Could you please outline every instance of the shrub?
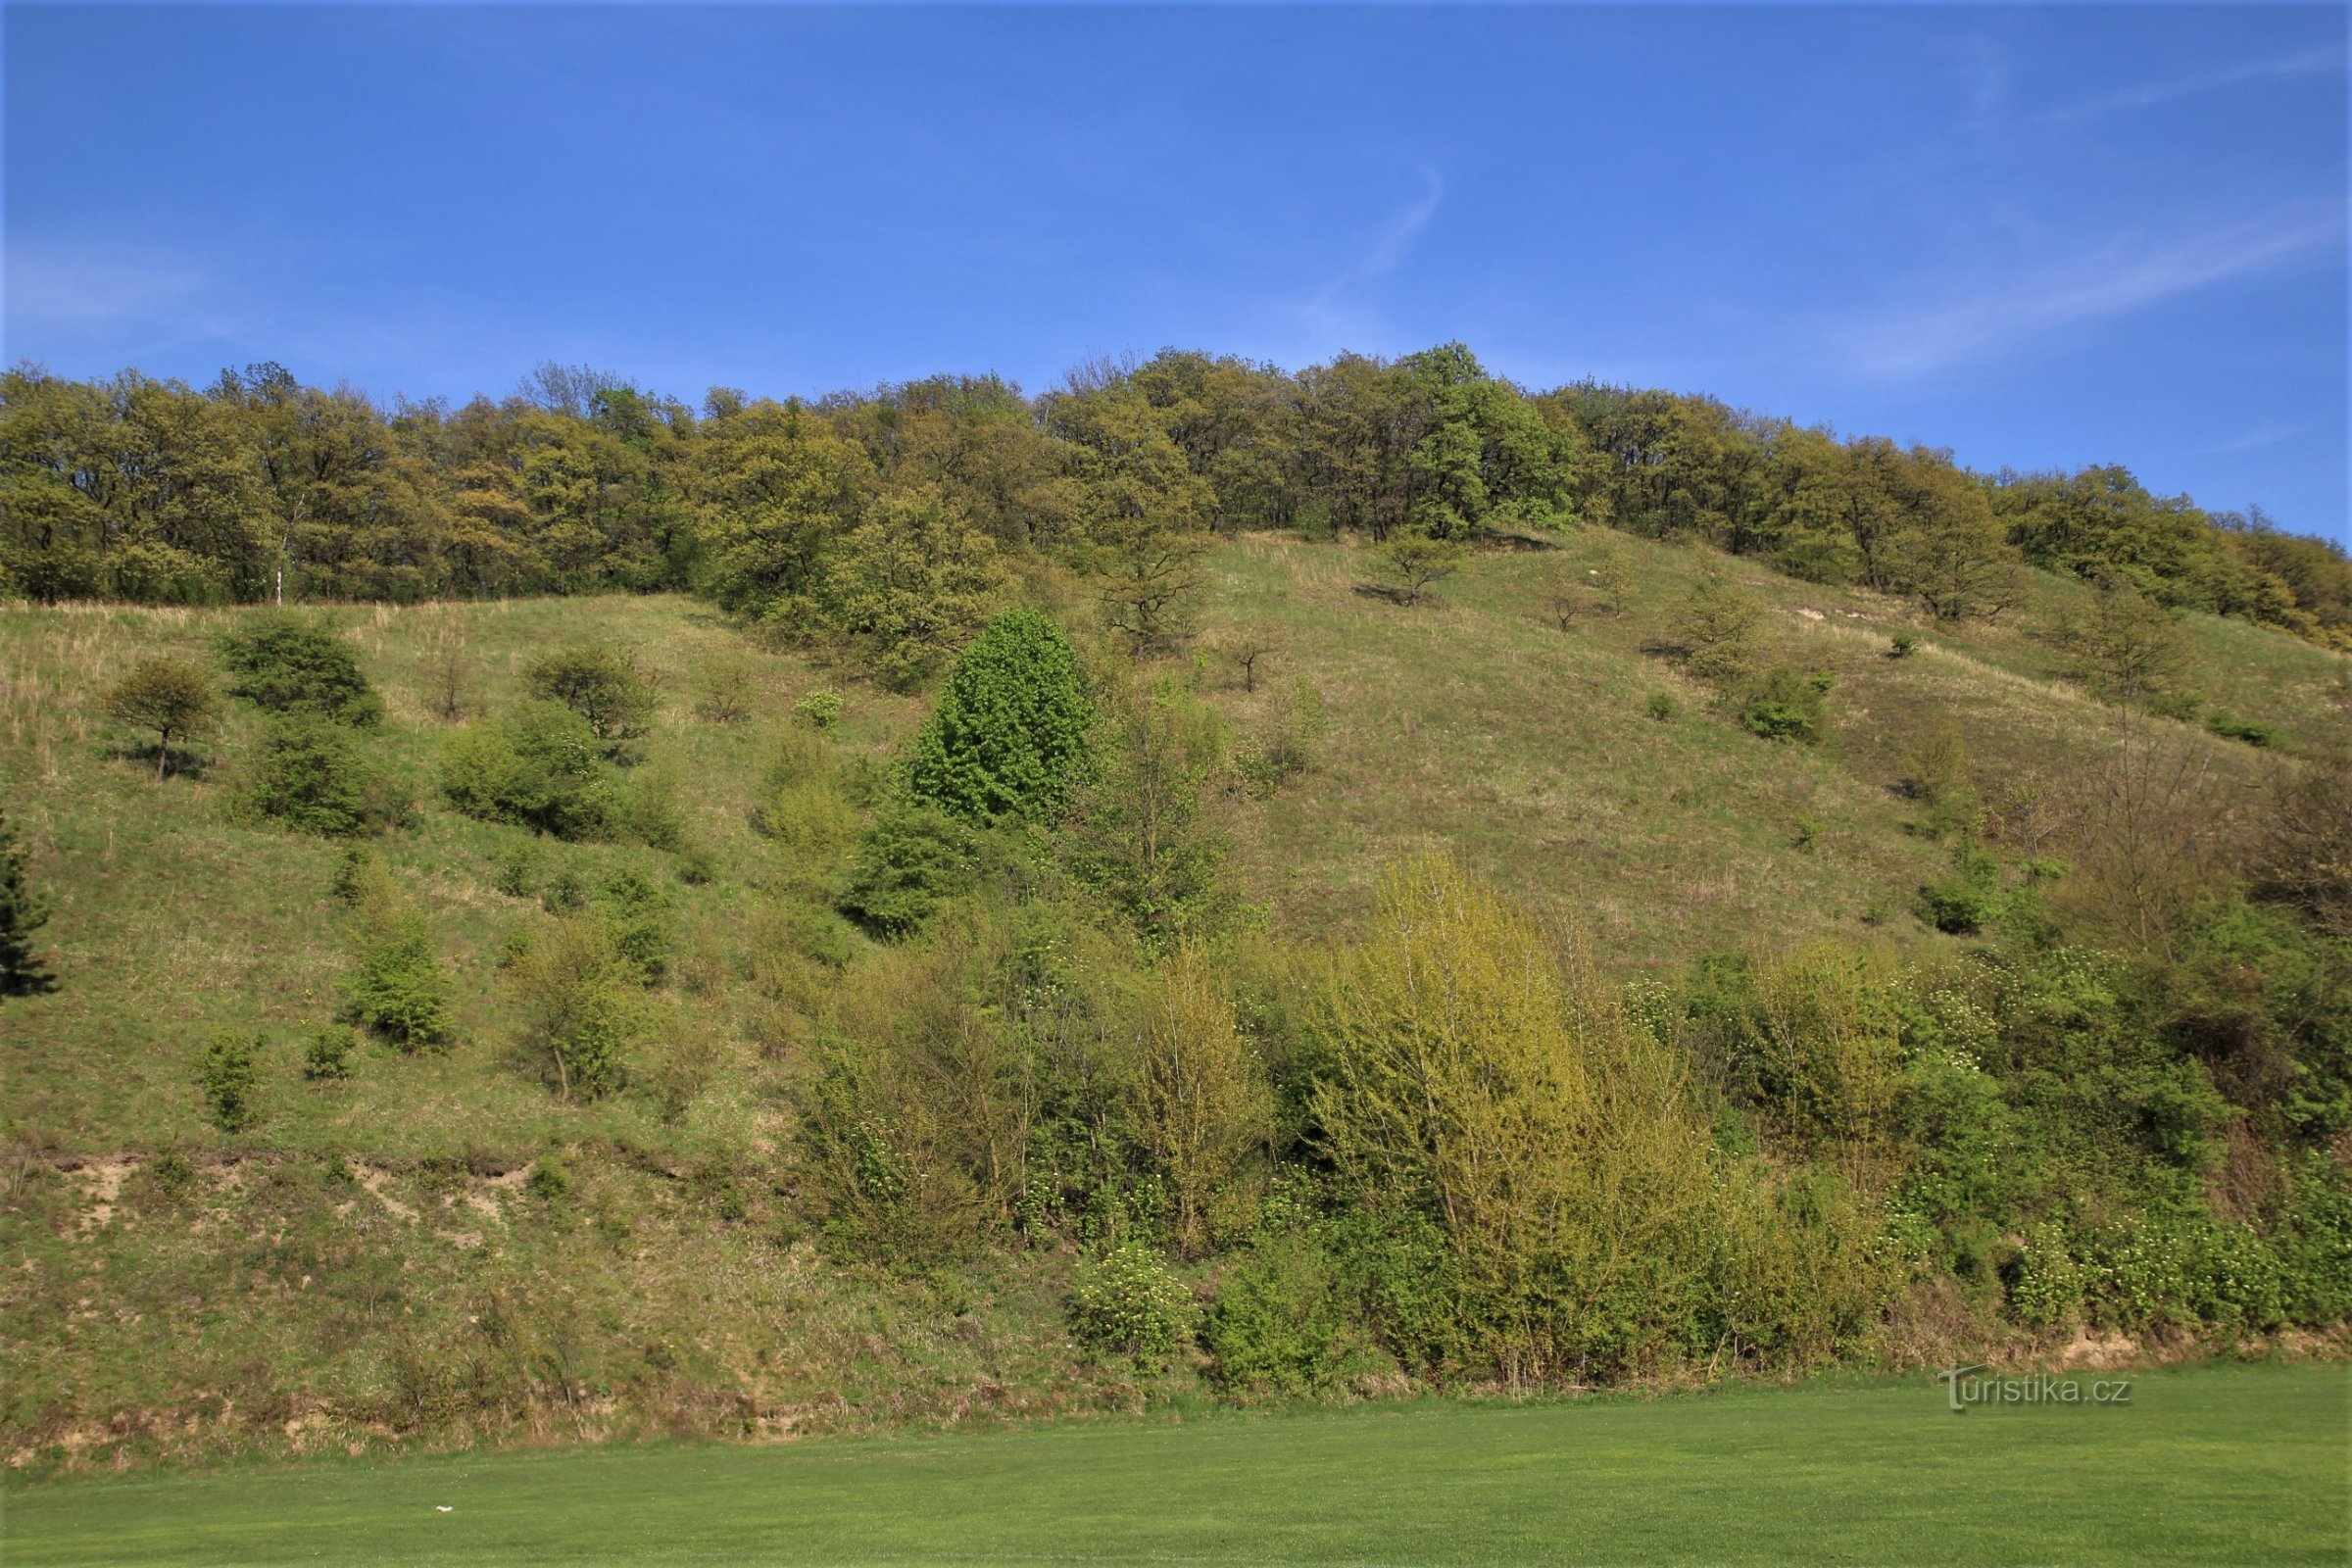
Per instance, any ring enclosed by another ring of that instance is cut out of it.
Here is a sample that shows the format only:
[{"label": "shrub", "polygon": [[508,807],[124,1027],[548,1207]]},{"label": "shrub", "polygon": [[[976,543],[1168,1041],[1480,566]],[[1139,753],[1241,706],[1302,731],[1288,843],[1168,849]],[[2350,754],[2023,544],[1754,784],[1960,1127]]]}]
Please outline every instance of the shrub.
[{"label": "shrub", "polygon": [[667,1032],[642,1077],[665,1123],[678,1124],[705,1091],[723,1061],[721,1043],[715,1031],[700,1018],[679,1018]]},{"label": "shrub", "polygon": [[197,1172],[192,1162],[176,1150],[164,1150],[148,1162],[145,1173],[150,1182],[167,1197],[176,1198],[193,1188],[197,1180]]},{"label": "shrub", "polygon": [[1995,923],[2011,907],[2012,896],[2006,888],[1998,858],[1966,839],[1955,845],[1947,873],[1920,888],[1920,915],[1937,930],[1952,935],[1976,935]]},{"label": "shrub", "polygon": [[271,612],[252,618],[243,626],[223,634],[219,645],[222,662],[234,676],[233,693],[280,714],[305,714],[338,723],[370,727],[381,719],[384,705],[361,669],[354,647],[323,622]]},{"label": "shrub", "polygon": [[540,891],[540,902],[543,909],[552,914],[583,908],[588,901],[589,888],[586,878],[576,865],[564,864],[550,877]]},{"label": "shrub", "polygon": [[2274,727],[2263,723],[2240,720],[2218,714],[2208,718],[2208,729],[2220,738],[2240,741],[2259,749],[2270,749],[2276,745],[2277,733]]},{"label": "shrub", "polygon": [[215,1031],[198,1059],[197,1078],[213,1120],[223,1131],[234,1133],[251,1126],[260,1117],[256,1097],[259,1080],[258,1056],[265,1044],[262,1035],[234,1030]]},{"label": "shrub", "polygon": [[632,650],[612,644],[588,644],[551,652],[528,665],[524,675],[534,697],[562,704],[582,717],[597,740],[611,746],[644,735],[658,710],[657,682]]},{"label": "shrub", "polygon": [[528,898],[536,893],[543,855],[537,840],[526,840],[514,845],[501,855],[496,864],[493,885],[497,891],[510,897]]},{"label": "shrub", "polygon": [[381,854],[370,845],[354,845],[346,848],[338,859],[329,884],[330,894],[340,902],[355,906],[364,904],[387,892],[391,886],[391,873]]},{"label": "shrub", "polygon": [[314,1081],[344,1079],[349,1076],[358,1042],[356,1032],[345,1024],[326,1023],[313,1029],[306,1044],[304,1062],[304,1076]]},{"label": "shrub", "polygon": [[1044,824],[1058,819],[1086,760],[1093,708],[1083,691],[1071,647],[1055,623],[1034,610],[1018,609],[997,615],[958,658],[915,745],[907,782],[913,800],[975,824],[1009,816]]},{"label": "shrub", "polygon": [[2286,1291],[2286,1309],[2296,1322],[2314,1326],[2340,1323],[2352,1314],[2352,1190],[2341,1167],[2324,1151],[2305,1151],[2290,1171],[2278,1250]]},{"label": "shrub", "polygon": [[1966,748],[1960,732],[1947,724],[1931,722],[1905,747],[1902,792],[1928,808],[1914,830],[1933,840],[1969,839],[1977,832],[1984,815],[1978,794],[1971,781]]},{"label": "shrub", "polygon": [[1779,1140],[1805,1148],[1885,1148],[1890,1140],[1892,1111],[1903,1055],[1901,993],[1895,976],[1867,952],[1821,943],[1760,958],[1723,955],[1701,965],[1689,995],[1686,1027],[1692,1046],[1736,1103],[1754,1110]]},{"label": "shrub", "polygon": [[1650,694],[1645,705],[1645,714],[1655,722],[1669,722],[1677,715],[1678,706],[1672,695],[1664,692]]},{"label": "shrub", "polygon": [[794,869],[827,874],[843,850],[858,837],[858,812],[831,777],[821,776],[798,780],[773,788],[754,812],[755,829],[777,843]]},{"label": "shrub", "polygon": [[733,1167],[721,1157],[713,1156],[701,1163],[687,1178],[686,1189],[688,1196],[696,1201],[710,1206],[721,1221],[732,1223],[741,1221],[748,1214],[748,1201]]},{"label": "shrub", "polygon": [[829,730],[837,724],[843,712],[843,699],[838,692],[820,689],[807,692],[795,702],[792,711],[796,720],[809,729],[820,731]]},{"label": "shrub", "polygon": [[1194,1315],[1191,1296],[1154,1250],[1131,1238],[1079,1262],[1065,1308],[1073,1335],[1084,1346],[1098,1353],[1127,1357],[1146,1365],[1162,1364],[1183,1343]]},{"label": "shrub", "polygon": [[2080,1322],[2084,1291],[2084,1271],[2071,1251],[2063,1227],[2046,1222],[2034,1228],[2007,1276],[2007,1292],[2011,1308],[2022,1323],[2040,1329],[2067,1329]]},{"label": "shrub", "polygon": [[296,830],[331,837],[356,835],[402,814],[393,800],[390,780],[361,752],[348,726],[304,711],[271,719],[251,764],[244,800],[250,810]]},{"label": "shrub", "polygon": [[1911,633],[1896,633],[1891,637],[1887,655],[1889,659],[1900,660],[1912,657],[1917,650],[1917,638]]},{"label": "shrub", "polygon": [[1832,677],[1820,671],[1806,677],[1788,667],[1775,665],[1742,706],[1740,715],[1743,726],[1759,738],[1812,745],[1820,740],[1826,712],[1826,696],[1835,684]]},{"label": "shrub", "polygon": [[940,901],[965,889],[972,877],[974,847],[971,831],[944,812],[905,802],[886,806],[860,839],[856,865],[839,906],[844,913],[879,936],[898,937],[910,933],[929,919]]},{"label": "shrub", "polygon": [[1233,769],[1248,793],[1256,798],[1266,799],[1291,780],[1307,771],[1327,727],[1327,715],[1321,695],[1310,681],[1300,676],[1289,692],[1273,692],[1262,715],[1235,752]]},{"label": "shrub", "polygon": [[655,985],[664,973],[671,939],[669,921],[672,906],[669,897],[639,872],[625,869],[612,872],[598,885],[592,900],[608,926],[615,949],[637,971],[641,984]]},{"label": "shrub", "polygon": [[556,704],[530,702],[501,722],[479,722],[447,736],[441,747],[440,783],[444,795],[459,812],[482,820],[527,826],[567,840],[610,837],[620,814],[615,794],[599,760],[597,739],[585,720]]},{"label": "shrub", "polygon": [[406,1050],[440,1044],[447,1038],[450,980],[434,954],[424,916],[387,895],[363,909],[354,937],[354,969],[342,983],[347,1019],[372,1029]]},{"label": "shrub", "polygon": [[541,1156],[534,1162],[524,1184],[526,1193],[544,1202],[553,1202],[566,1196],[572,1187],[567,1168],[560,1155],[550,1152]]},{"label": "shrub", "polygon": [[574,916],[547,921],[509,965],[509,979],[525,1014],[521,1045],[545,1063],[563,1099],[596,1099],[619,1089],[627,1078],[627,1058],[641,1039],[646,1023],[645,1003],[636,995],[642,971],[620,949],[603,918]]},{"label": "shrub", "polygon": [[1446,1354],[1493,1376],[1543,1378],[1567,1367],[1637,1368],[1659,1361],[1690,1329],[1690,1297],[1702,1287],[1706,1255],[1691,1240],[1692,1217],[1712,1210],[1715,1185],[1709,1131],[1690,1103],[1675,1060],[1582,958],[1563,971],[1543,929],[1440,856],[1394,874],[1382,888],[1371,933],[1336,977],[1320,1029],[1330,1060],[1306,1107],[1341,1184],[1363,1211],[1435,1224],[1456,1274]]},{"label": "shrub", "polygon": [[1414,528],[1397,531],[1377,553],[1383,570],[1396,583],[1396,596],[1407,606],[1417,607],[1423,603],[1431,586],[1459,570],[1467,556],[1467,547],[1459,538],[1439,538]]},{"label": "shrub", "polygon": [[677,851],[676,873],[680,881],[689,886],[703,886],[716,881],[724,867],[718,855],[707,845],[690,842]]},{"label": "shrub", "polygon": [[1676,614],[1670,632],[1689,671],[1701,679],[1730,685],[1745,679],[1755,662],[1757,635],[1765,612],[1755,596],[1716,570],[1701,574]]},{"label": "shrub", "polygon": [[164,778],[174,739],[186,740],[208,733],[218,726],[221,709],[219,693],[210,675],[199,665],[182,658],[167,656],[140,660],[122,680],[109,689],[102,706],[107,715],[135,729],[158,734],[157,777]]},{"label": "shrub", "polygon": [[618,792],[612,821],[621,833],[653,849],[668,852],[677,850],[685,840],[685,820],[680,802],[680,788],[676,771],[667,762],[636,768]]},{"label": "shrub", "polygon": [[25,874],[26,857],[4,811],[0,808],[0,998],[35,990],[46,981],[45,971],[34,956],[30,936],[47,922],[51,912],[47,900],[32,889]]},{"label": "shrub", "polygon": [[708,722],[732,725],[749,715],[758,693],[758,683],[751,666],[739,658],[715,657],[704,662],[697,674],[696,713]]},{"label": "shrub", "polygon": [[1329,1255],[1305,1237],[1284,1234],[1259,1243],[1224,1279],[1205,1316],[1201,1340],[1214,1360],[1214,1377],[1230,1392],[1247,1398],[1294,1399],[1315,1396],[1332,1388],[1344,1374],[1349,1357],[1349,1326],[1340,1295],[1340,1273]]}]

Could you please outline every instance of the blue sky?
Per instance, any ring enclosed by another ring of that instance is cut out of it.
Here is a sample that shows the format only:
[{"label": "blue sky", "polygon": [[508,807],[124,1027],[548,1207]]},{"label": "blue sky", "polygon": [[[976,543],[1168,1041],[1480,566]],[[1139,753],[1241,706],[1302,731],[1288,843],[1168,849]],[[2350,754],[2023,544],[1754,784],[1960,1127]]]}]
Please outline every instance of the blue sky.
[{"label": "blue sky", "polygon": [[253,359],[387,396],[504,394],[539,360],[589,363],[694,401],[712,383],[806,394],[944,370],[997,370],[1041,389],[1080,358],[1184,344],[1297,365],[1348,348],[1390,355],[1460,337],[1498,371],[1539,386],[1586,375],[1697,391],[1802,420],[1950,447],[1976,467],[2128,464],[2153,487],[2219,508],[2260,502],[2288,527],[2344,537],[2347,514],[2346,11],[2339,7],[1287,9],[71,7],[6,7],[5,355],[78,376],[128,367],[197,381]]}]

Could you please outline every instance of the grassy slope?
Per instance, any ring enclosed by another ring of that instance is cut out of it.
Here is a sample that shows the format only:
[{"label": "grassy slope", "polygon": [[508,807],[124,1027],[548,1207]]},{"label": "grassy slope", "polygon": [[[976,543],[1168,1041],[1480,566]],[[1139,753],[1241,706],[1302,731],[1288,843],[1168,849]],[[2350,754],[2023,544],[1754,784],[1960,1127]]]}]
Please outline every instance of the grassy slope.
[{"label": "grassy slope", "polygon": [[[1945,853],[1904,831],[1916,810],[1897,795],[1907,747],[1931,723],[1957,730],[1978,774],[2012,788],[2064,775],[2109,744],[2113,715],[2060,675],[2062,661],[2042,635],[2082,590],[2045,578],[2025,613],[1999,625],[1936,626],[1901,600],[1793,581],[1731,562],[1732,570],[1772,608],[1766,635],[1775,660],[1837,675],[1832,736],[1818,749],[1762,745],[1709,709],[1709,696],[1650,651],[1693,579],[1723,557],[1610,536],[1632,562],[1635,592],[1623,616],[1581,619],[1565,634],[1545,620],[1542,589],[1549,573],[1590,561],[1593,540],[1572,537],[1562,550],[1490,554],[1440,588],[1441,604],[1410,613],[1356,591],[1373,573],[1361,553],[1278,539],[1250,540],[1219,556],[1210,635],[1258,622],[1279,628],[1290,651],[1267,663],[1277,681],[1307,673],[1323,691],[1335,721],[1326,765],[1249,825],[1245,859],[1252,882],[1300,924],[1348,923],[1362,914],[1383,864],[1428,842],[1446,842],[1504,887],[1579,912],[1622,965],[1668,963],[1707,949],[1831,933],[1920,939],[1910,899]],[[2285,745],[2310,748],[2343,721],[2330,702],[2346,659],[2251,627],[2191,616],[2203,685],[2234,715],[2276,723]],[[2227,781],[2252,787],[2279,763],[2249,748],[2180,728]],[[1903,661],[1884,657],[1895,631],[1917,635],[1921,652]],[[1680,715],[1660,724],[1643,710],[1656,692],[1675,698]]]},{"label": "grassy slope", "polygon": [[1309,1563],[2341,1563],[2347,1493],[2342,1445],[2352,1382],[2340,1368],[2227,1365],[2139,1375],[2127,1406],[1984,1407],[1955,1417],[1926,1379],[1618,1403],[1523,1408],[1429,1405],[1200,1424],[1051,1429],[938,1442],[898,1440],[794,1448],[660,1447],[145,1478],[19,1491],[8,1498],[8,1559],[17,1565],[399,1562],[404,1564],[1083,1562]]},{"label": "grassy slope", "polygon": [[[788,1203],[755,1183],[745,1222],[721,1225],[684,1178],[711,1157],[769,1171],[789,1136],[793,1052],[762,977],[770,951],[792,947],[769,913],[795,873],[746,820],[778,719],[801,689],[837,678],[795,656],[754,650],[708,608],[672,597],[339,611],[391,705],[380,750],[415,778],[425,809],[382,849],[425,907],[458,978],[458,1043],[416,1057],[369,1047],[352,1082],[310,1086],[296,1072],[295,1031],[332,1012],[346,918],[326,893],[339,847],[236,821],[223,809],[252,716],[236,717],[208,778],[155,781],[97,717],[97,693],[144,651],[202,651],[227,613],[90,609],[0,612],[0,785],[60,908],[43,936],[65,984],[0,1009],[0,1122],[21,1153],[0,1175],[6,1424],[89,1454],[151,1439],[196,1452],[228,1421],[224,1400],[327,1452],[371,1443],[432,1394],[402,1383],[398,1343],[489,1355],[477,1323],[489,1292],[511,1296],[531,1334],[569,1324],[587,1382],[653,1390],[681,1408],[740,1398],[743,1423],[839,1429],[1123,1403],[1135,1390],[1072,1362],[1058,1340],[1054,1260],[1024,1260],[961,1284],[865,1280],[829,1267],[791,1234]],[[1645,647],[1706,557],[1629,541],[1639,591],[1629,613],[1563,633],[1542,621],[1539,583],[1558,553],[1490,554],[1416,612],[1358,594],[1365,559],[1337,547],[1253,539],[1218,552],[1203,648],[1244,623],[1276,621],[1290,646],[1268,672],[1317,681],[1333,715],[1320,766],[1270,803],[1231,805],[1242,880],[1297,934],[1343,931],[1362,915],[1383,861],[1441,841],[1513,890],[1580,912],[1624,968],[1670,964],[1705,948],[1835,931],[1930,946],[1907,902],[1942,852],[1904,832],[1900,748],[1928,714],[1962,726],[1982,766],[2017,775],[2101,745],[2102,712],[2050,673],[2046,648],[2013,627],[1931,632],[1919,657],[1884,659],[1887,631],[1914,623],[1900,605],[1759,576],[1786,658],[1838,673],[1836,734],[1819,750],[1769,746],[1740,733]],[[497,858],[529,835],[467,821],[432,805],[424,664],[435,638],[463,633],[493,707],[514,699],[529,653],[584,632],[630,640],[677,679],[648,765],[674,768],[720,878],[686,888],[652,851],[584,845],[552,852],[588,872],[623,861],[651,869],[679,899],[678,1016],[721,1042],[712,1087],[675,1121],[642,1092],[565,1108],[508,1057],[496,956],[537,906],[492,890]],[[2197,635],[2245,653],[2240,715],[2311,727],[2340,660],[2271,635],[2202,623]],[[195,1045],[217,1024],[270,1031],[262,1125],[233,1139],[207,1126],[189,1072]],[[762,718],[728,728],[693,720],[689,672],[721,648],[752,659],[767,695]],[[921,705],[853,686],[840,745],[880,757],[917,722]],[[556,1147],[569,1151],[578,1190],[562,1205],[525,1200],[515,1168]],[[197,1189],[167,1193],[141,1167],[164,1147],[198,1156]],[[2246,747],[2197,739],[2230,776],[2253,784],[2272,762]],[[1210,696],[1246,726],[1251,705],[1208,660]],[[1660,724],[1642,712],[1651,691],[1679,693],[1682,715]],[[613,1430],[592,1409],[565,1417],[581,1436]],[[342,1426],[305,1427],[325,1406],[347,1411]]]}]

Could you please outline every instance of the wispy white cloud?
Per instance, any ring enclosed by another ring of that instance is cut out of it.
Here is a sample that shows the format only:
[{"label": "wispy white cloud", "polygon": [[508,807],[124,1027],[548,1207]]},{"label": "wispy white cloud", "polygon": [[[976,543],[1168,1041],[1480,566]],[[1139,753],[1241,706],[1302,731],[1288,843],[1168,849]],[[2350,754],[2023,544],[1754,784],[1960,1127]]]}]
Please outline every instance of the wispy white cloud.
[{"label": "wispy white cloud", "polygon": [[2243,62],[2201,74],[2143,84],[2042,112],[2032,118],[2043,122],[2062,122],[2095,119],[2254,83],[2343,73],[2346,66],[2345,53],[2340,45],[2328,44],[2259,60]]},{"label": "wispy white cloud", "polygon": [[1333,278],[1305,307],[1309,314],[1321,312],[1348,287],[1390,273],[1403,262],[1442,205],[1446,189],[1443,176],[1433,169],[1425,168],[1420,172],[1426,187],[1420,197],[1392,214],[1362,255]]},{"label": "wispy white cloud", "polygon": [[2341,200],[2283,209],[2257,220],[2201,228],[2183,237],[2147,242],[2109,240],[2074,253],[2027,260],[1996,273],[1921,285],[1880,308],[1824,323],[1821,336],[1843,370],[1877,380],[1916,379],[1963,363],[1994,358],[2052,333],[2128,315],[2202,289],[2344,251],[2345,214]]},{"label": "wispy white cloud", "polygon": [[2237,436],[2201,449],[2201,455],[2213,456],[2239,453],[2272,445],[2302,434],[2316,427],[2317,420],[2304,420],[2299,422],[2262,426]]}]

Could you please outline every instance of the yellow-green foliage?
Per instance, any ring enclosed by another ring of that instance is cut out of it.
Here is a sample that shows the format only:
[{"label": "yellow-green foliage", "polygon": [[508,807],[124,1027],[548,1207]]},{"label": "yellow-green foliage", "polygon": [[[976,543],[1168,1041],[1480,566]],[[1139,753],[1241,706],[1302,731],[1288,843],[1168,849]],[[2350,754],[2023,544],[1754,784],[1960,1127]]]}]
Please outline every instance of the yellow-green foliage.
[{"label": "yellow-green foliage", "polygon": [[[1660,1043],[1572,937],[1563,944],[1444,857],[1431,856],[1396,874],[1384,887],[1372,933],[1344,966],[1328,1007],[1329,1075],[1315,1088],[1312,1109],[1334,1166],[1368,1211],[1430,1216],[1446,1239],[1453,1322],[1440,1334],[1458,1365],[1517,1380],[1656,1369],[1695,1355],[1798,1365],[1852,1348],[1872,1328],[1896,1278],[1879,1251],[1877,1219],[1839,1177],[1812,1171],[1788,1177],[1715,1151],[1677,1055]],[[1856,1094],[1884,1097],[1875,1080]]]},{"label": "yellow-green foliage", "polygon": [[1201,955],[1181,950],[1162,962],[1139,1021],[1135,1118],[1142,1150],[1169,1188],[1176,1240],[1186,1250],[1201,1250],[1214,1231],[1230,1228],[1247,1214],[1251,1195],[1242,1178],[1249,1163],[1265,1150],[1271,1134],[1271,1104],[1260,1068],[1239,1029],[1231,1003],[1219,992]]},{"label": "yellow-green foliage", "polygon": [[630,1055],[647,1031],[647,1004],[635,993],[643,971],[615,940],[612,922],[600,912],[582,912],[548,920],[533,933],[509,965],[509,983],[523,1012],[522,1045],[543,1066],[563,1099],[596,1099],[620,1087],[628,1075]]},{"label": "yellow-green foliage", "polygon": [[1741,1002],[1722,1015],[1715,1046],[1729,1081],[1745,1090],[1778,1135],[1804,1148],[1845,1145],[1865,1150],[1882,1149],[1891,1135],[1890,1116],[1903,1056],[1894,966],[1886,953],[1817,942],[1787,952],[1768,954],[1752,965]]},{"label": "yellow-green foliage", "polygon": [[1314,1091],[1313,1109],[1335,1167],[1373,1208],[1427,1209],[1442,1224],[1460,1277],[1463,1314],[1479,1353],[1509,1378],[1547,1378],[1595,1358],[1638,1361],[1664,1355],[1703,1265],[1693,1242],[1714,1198],[1706,1131],[1692,1111],[1678,1065],[1581,958],[1564,971],[1535,921],[1436,855],[1396,873],[1383,889],[1372,933],[1341,972],[1328,1018],[1331,1075]]},{"label": "yellow-green foliage", "polygon": [[986,1231],[1008,1218],[1022,1180],[1022,1162],[1034,1105],[1024,1060],[1001,1017],[975,1004],[974,987],[1001,956],[1001,934],[982,925],[942,930],[929,947],[877,954],[859,966],[855,983],[842,988],[823,1034],[806,1131],[807,1185],[838,1237],[858,1249],[884,1255],[935,1257],[966,1250]]}]

